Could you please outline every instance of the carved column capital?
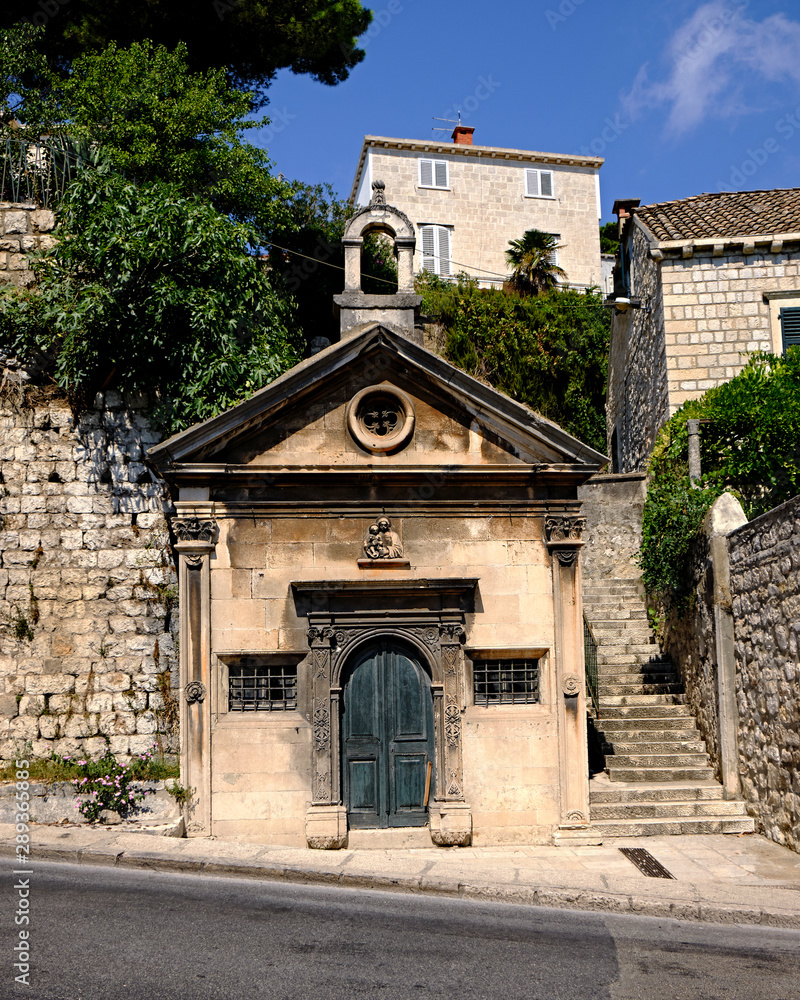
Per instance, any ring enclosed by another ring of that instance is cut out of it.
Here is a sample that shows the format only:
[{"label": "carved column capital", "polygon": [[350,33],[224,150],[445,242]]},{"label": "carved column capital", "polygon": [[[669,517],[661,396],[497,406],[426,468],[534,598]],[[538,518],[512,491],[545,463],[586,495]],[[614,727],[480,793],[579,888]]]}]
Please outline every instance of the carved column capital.
[{"label": "carved column capital", "polygon": [[211,543],[215,537],[217,526],[215,521],[210,519],[201,520],[196,516],[173,519],[172,524],[173,529],[179,542],[202,542]]},{"label": "carved column capital", "polygon": [[567,567],[575,564],[581,547],[583,546],[582,533],[586,526],[586,518],[565,513],[546,515],[544,523],[545,539],[548,549],[561,565]]}]

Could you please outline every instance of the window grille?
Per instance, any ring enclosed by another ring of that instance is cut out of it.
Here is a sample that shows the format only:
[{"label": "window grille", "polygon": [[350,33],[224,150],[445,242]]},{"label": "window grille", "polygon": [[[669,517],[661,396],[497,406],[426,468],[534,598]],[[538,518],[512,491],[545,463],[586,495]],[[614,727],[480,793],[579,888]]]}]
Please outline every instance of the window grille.
[{"label": "window grille", "polygon": [[229,711],[289,711],[297,708],[297,665],[273,664],[256,666],[240,665],[228,667],[229,689]]},{"label": "window grille", "polygon": [[476,661],[473,668],[474,704],[486,706],[498,704],[530,704],[539,702],[539,659],[521,659],[519,660],[494,660]]}]

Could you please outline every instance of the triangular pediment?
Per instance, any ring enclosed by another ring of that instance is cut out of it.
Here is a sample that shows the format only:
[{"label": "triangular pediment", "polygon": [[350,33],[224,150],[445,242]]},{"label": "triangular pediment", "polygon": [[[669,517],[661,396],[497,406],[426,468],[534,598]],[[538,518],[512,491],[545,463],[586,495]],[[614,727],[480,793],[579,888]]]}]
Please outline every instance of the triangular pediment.
[{"label": "triangular pediment", "polygon": [[[245,402],[158,445],[150,451],[150,457],[162,467],[194,465],[256,469],[438,466],[566,465],[599,466],[606,458],[526,407],[470,377],[431,352],[379,325],[330,347],[297,366]],[[400,440],[395,429],[406,417],[410,405],[412,429]],[[380,434],[397,441],[397,445],[383,449]]]}]

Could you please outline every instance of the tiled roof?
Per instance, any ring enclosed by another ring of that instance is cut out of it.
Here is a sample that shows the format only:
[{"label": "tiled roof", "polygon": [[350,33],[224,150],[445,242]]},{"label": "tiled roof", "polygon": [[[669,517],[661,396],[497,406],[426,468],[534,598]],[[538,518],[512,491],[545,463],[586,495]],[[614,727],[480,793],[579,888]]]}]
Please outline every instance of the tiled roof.
[{"label": "tiled roof", "polygon": [[639,207],[633,210],[636,216],[659,241],[713,238],[729,239],[733,237],[795,233],[800,232],[800,188],[742,192],[728,192],[705,194],[681,200]]}]

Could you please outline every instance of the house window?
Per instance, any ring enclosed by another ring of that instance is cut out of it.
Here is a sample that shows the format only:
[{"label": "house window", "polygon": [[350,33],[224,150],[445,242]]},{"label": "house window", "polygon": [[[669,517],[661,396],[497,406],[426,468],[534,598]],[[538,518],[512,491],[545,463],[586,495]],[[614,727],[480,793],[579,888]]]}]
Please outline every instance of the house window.
[{"label": "house window", "polygon": [[780,309],[780,317],[783,352],[785,355],[789,347],[796,346],[800,346],[800,307],[785,307]]},{"label": "house window", "polygon": [[423,269],[444,277],[452,275],[451,256],[451,230],[447,227],[435,225],[420,225],[422,252],[422,265]]},{"label": "house window", "polygon": [[473,687],[475,704],[485,706],[501,704],[531,704],[539,702],[539,659],[488,659],[475,661],[473,667]]},{"label": "house window", "polygon": [[297,708],[297,664],[241,665],[230,665],[228,669],[229,711],[289,711]]},{"label": "house window", "polygon": [[525,193],[527,197],[554,198],[553,172],[549,170],[529,169],[525,169]]},{"label": "house window", "polygon": [[446,189],[449,187],[448,165],[447,161],[443,161],[428,159],[420,159],[419,164],[419,186],[424,187]]},{"label": "house window", "polygon": [[557,245],[555,249],[547,256],[548,263],[557,266],[559,265],[558,254],[558,245],[560,244],[561,238],[560,234],[548,234],[553,238]]}]

